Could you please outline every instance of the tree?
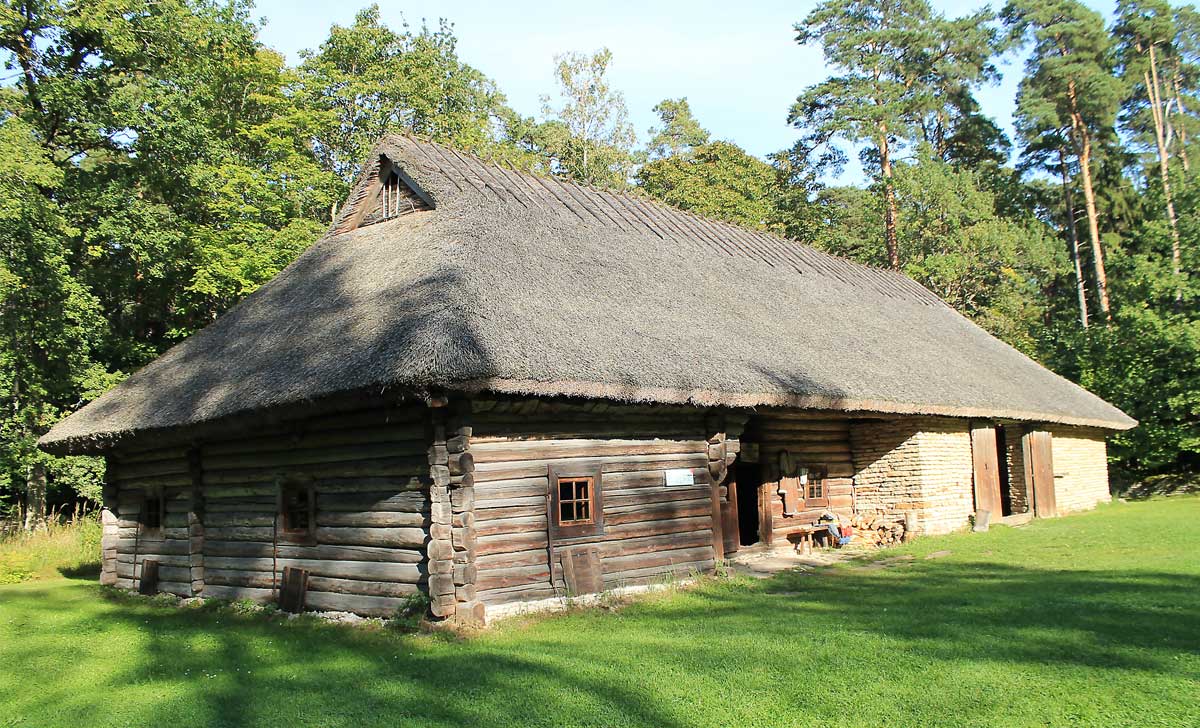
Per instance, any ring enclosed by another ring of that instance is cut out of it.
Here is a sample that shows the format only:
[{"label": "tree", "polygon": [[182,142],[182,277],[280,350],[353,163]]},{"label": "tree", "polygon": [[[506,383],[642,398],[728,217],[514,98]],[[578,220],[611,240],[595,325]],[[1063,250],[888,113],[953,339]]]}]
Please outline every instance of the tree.
[{"label": "tree", "polygon": [[739,147],[729,142],[716,141],[691,148],[688,152],[656,159],[642,166],[636,176],[639,186],[650,195],[677,207],[703,215],[758,229],[769,229],[777,216],[776,202],[778,186],[775,170],[768,164],[748,154]]},{"label": "tree", "polygon": [[[1180,239],[1170,179],[1167,132],[1169,109],[1168,102],[1164,100],[1165,85],[1160,77],[1160,68],[1176,55],[1173,45],[1177,34],[1171,7],[1161,0],[1122,0],[1118,5],[1118,19],[1115,32],[1120,40],[1117,51],[1121,64],[1121,71],[1132,92],[1126,103],[1126,128],[1134,132],[1144,131],[1142,111],[1149,111],[1167,222],[1170,228],[1173,269],[1176,279],[1182,275]],[[1177,298],[1182,299],[1182,283],[1177,287]]]},{"label": "tree", "polygon": [[795,27],[799,44],[818,43],[836,75],[803,91],[791,108],[788,122],[807,133],[798,144],[805,156],[820,155],[816,164],[838,168],[845,157],[830,144],[837,139],[871,145],[864,160],[877,168],[884,204],[884,237],[888,266],[898,270],[901,265],[897,232],[897,207],[892,173],[897,151],[923,133],[945,148],[950,135],[949,93],[957,94],[961,107],[958,116],[971,109],[962,96],[963,91],[996,75],[990,59],[995,55],[998,40],[990,24],[992,16],[985,11],[951,22],[932,10],[925,0],[825,0]]},{"label": "tree", "polygon": [[[310,149],[314,116],[294,102],[295,76],[278,54],[262,47],[246,5],[179,0],[115,0],[107,3],[25,2],[0,9],[0,46],[17,74],[15,84],[0,93],[0,118],[12,132],[11,150],[36,162],[37,170],[4,170],[22,183],[16,204],[23,225],[9,231],[9,302],[35,293],[44,304],[63,308],[47,312],[27,301],[19,305],[38,320],[9,317],[9,333],[15,337],[10,396],[23,403],[0,421],[7,442],[24,442],[5,463],[10,477],[37,480],[47,469],[31,444],[60,415],[84,403],[173,343],[204,325],[274,275],[322,232],[337,188],[337,178],[321,169]],[[98,466],[80,465],[47,472],[61,484],[98,472]]]},{"label": "tree", "polygon": [[382,22],[378,4],[359,11],[350,27],[332,26],[328,37],[316,51],[303,51],[298,88],[301,103],[317,115],[313,146],[323,167],[333,170],[343,182],[342,192],[346,191],[371,147],[388,132],[412,133],[465,149],[489,153],[500,143],[492,127],[512,114],[494,83],[477,70],[459,60],[453,27],[443,19],[435,30],[423,25],[416,33],[405,24],[401,32],[394,31]]},{"label": "tree", "polygon": [[607,76],[613,55],[606,47],[590,55],[575,53],[556,55],[555,60],[560,102],[556,107],[549,96],[542,96],[542,114],[562,132],[547,139],[547,150],[553,158],[555,171],[583,182],[625,186],[633,167],[632,149],[637,139],[628,116],[623,94],[611,88]]},{"label": "tree", "polygon": [[656,105],[653,110],[659,117],[661,126],[649,129],[650,140],[647,144],[647,157],[652,160],[688,153],[694,148],[708,143],[710,136],[694,117],[686,98],[674,99],[667,99]]},{"label": "tree", "polygon": [[1031,128],[1068,129],[1074,158],[1080,173],[1099,304],[1107,323],[1112,320],[1094,183],[1093,157],[1095,140],[1113,127],[1118,106],[1124,95],[1123,85],[1114,75],[1111,40],[1100,15],[1074,0],[1011,0],[1002,13],[1013,38],[1032,47],[1018,95],[1017,115]]}]

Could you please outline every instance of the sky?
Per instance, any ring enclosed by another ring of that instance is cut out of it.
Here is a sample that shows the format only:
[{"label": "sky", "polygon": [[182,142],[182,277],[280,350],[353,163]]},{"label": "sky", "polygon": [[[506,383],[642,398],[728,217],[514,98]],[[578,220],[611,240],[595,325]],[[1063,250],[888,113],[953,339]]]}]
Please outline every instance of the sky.
[{"label": "sky", "polygon": [[[686,97],[699,121],[715,138],[729,140],[760,157],[791,146],[800,134],[785,123],[789,107],[801,90],[827,77],[819,48],[798,46],[792,27],[816,5],[815,0],[785,2],[781,0],[652,0],[581,3],[468,0],[380,0],[382,19],[392,27],[446,18],[454,24],[460,58],[494,80],[513,108],[525,115],[540,115],[540,95],[554,93],[553,60],[556,53],[610,48],[614,57],[610,72],[612,86],[624,92],[631,119],[642,143],[656,121],[653,106],[665,98]],[[348,25],[366,1],[333,3],[310,0],[258,0],[256,14],[266,20],[261,39],[296,64],[301,50],[319,46],[332,24]],[[1001,84],[978,90],[980,105],[1012,135],[1011,115],[1024,58],[1014,55],[1003,60]],[[984,3],[932,0],[932,5],[949,16],[965,15]],[[1116,0],[1086,0],[1087,4],[1111,18]],[[838,181],[860,183],[862,173],[853,162]]]}]

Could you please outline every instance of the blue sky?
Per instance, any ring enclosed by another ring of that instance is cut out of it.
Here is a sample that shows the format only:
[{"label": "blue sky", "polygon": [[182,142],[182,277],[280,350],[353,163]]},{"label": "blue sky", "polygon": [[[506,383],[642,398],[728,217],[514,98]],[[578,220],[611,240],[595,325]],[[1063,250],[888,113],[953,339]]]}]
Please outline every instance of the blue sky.
[{"label": "blue sky", "polygon": [[[663,98],[686,96],[700,122],[718,138],[733,141],[759,157],[791,145],[799,134],[786,125],[787,110],[799,92],[827,75],[818,49],[797,46],[792,28],[815,4],[815,0],[799,2],[768,1],[688,0],[586,3],[465,0],[379,2],[385,22],[398,28],[404,18],[414,25],[443,16],[454,23],[461,57],[495,80],[514,108],[528,116],[540,113],[539,95],[554,92],[553,55],[566,51],[591,51],[607,45],[613,52],[612,83],[625,94],[631,117],[641,141],[656,120],[651,108]],[[256,13],[266,19],[262,40],[297,63],[299,50],[318,46],[332,23],[349,24],[359,8],[369,2],[332,3],[309,0],[259,0]],[[985,111],[1011,131],[1011,115],[1023,58],[1006,58],[1003,82],[978,93]],[[984,3],[933,0],[934,5],[949,16],[966,14]],[[1087,0],[1091,6],[1110,16],[1116,1]],[[861,173],[851,166],[840,181],[857,182]]]}]

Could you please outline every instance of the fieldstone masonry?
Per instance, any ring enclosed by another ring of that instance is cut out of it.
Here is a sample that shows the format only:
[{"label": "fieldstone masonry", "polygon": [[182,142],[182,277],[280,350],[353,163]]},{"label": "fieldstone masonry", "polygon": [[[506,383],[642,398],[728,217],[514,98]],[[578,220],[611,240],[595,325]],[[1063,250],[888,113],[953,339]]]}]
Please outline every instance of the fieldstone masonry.
[{"label": "fieldstone masonry", "polygon": [[[854,467],[855,505],[856,513],[906,517],[909,530],[918,535],[943,534],[966,527],[974,510],[973,469],[969,421],[962,419],[930,417],[906,417],[889,420],[856,419],[849,430]],[[1091,508],[1109,498],[1104,431],[1085,428],[1056,427],[1052,430],[1055,483],[1059,513]],[[1008,455],[1013,512],[1020,513],[1028,509],[1019,426],[1006,428],[1006,450]]]}]

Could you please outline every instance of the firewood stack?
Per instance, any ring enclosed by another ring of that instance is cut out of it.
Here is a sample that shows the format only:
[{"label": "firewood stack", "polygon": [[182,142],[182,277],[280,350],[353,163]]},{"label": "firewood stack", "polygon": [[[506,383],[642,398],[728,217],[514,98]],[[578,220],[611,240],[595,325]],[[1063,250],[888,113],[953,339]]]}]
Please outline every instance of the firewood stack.
[{"label": "firewood stack", "polygon": [[869,547],[880,548],[897,545],[903,542],[906,529],[906,520],[904,516],[898,516],[875,513],[860,513],[852,517],[851,522],[855,535],[855,541]]}]

